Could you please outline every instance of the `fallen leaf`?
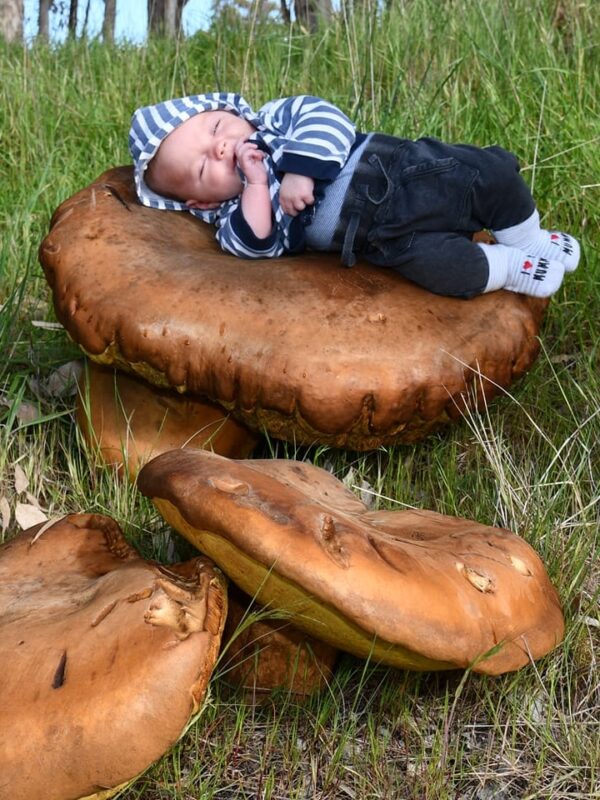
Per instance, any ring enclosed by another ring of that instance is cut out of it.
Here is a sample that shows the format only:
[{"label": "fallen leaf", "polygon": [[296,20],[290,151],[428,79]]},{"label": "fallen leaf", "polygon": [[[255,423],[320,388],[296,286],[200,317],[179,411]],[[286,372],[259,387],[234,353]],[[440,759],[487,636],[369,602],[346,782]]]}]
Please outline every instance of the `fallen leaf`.
[{"label": "fallen leaf", "polygon": [[38,499],[28,491],[25,494],[28,501],[31,505],[35,506],[41,510],[43,510],[43,509]]},{"label": "fallen leaf", "polygon": [[364,479],[359,479],[357,472],[354,467],[351,466],[342,480],[343,484],[348,488],[357,492],[362,502],[369,508],[370,508],[374,505],[377,493],[369,482]]},{"label": "fallen leaf", "polygon": [[42,413],[40,411],[39,406],[23,400],[19,405],[16,412],[17,419],[22,423],[31,423],[42,417]]},{"label": "fallen leaf", "polygon": [[578,358],[576,354],[559,354],[550,357],[550,362],[554,364],[564,364],[575,363]]},{"label": "fallen leaf", "polygon": [[83,361],[80,359],[65,363],[51,373],[44,387],[47,395],[51,397],[59,397],[76,394],[79,380],[83,371]]},{"label": "fallen leaf", "polygon": [[22,468],[17,464],[15,464],[14,471],[14,476],[15,490],[17,494],[19,494],[27,490],[29,485],[29,482]]},{"label": "fallen leaf", "polygon": [[43,387],[41,381],[36,377],[30,376],[27,380],[28,387],[35,396],[39,398],[43,395]]},{"label": "fallen leaf", "polygon": [[349,489],[356,479],[356,470],[351,466],[346,474],[342,479],[343,484]]},{"label": "fallen leaf", "polygon": [[1,520],[2,534],[4,534],[8,527],[10,523],[11,515],[11,511],[10,506],[6,497],[2,496],[0,499],[0,512]]},{"label": "fallen leaf", "polygon": [[359,495],[361,500],[367,508],[371,508],[375,504],[376,493],[374,489],[371,484],[367,481],[362,479],[356,488],[359,490]]},{"label": "fallen leaf", "polygon": [[38,508],[32,504],[17,503],[15,510],[15,518],[19,526],[24,530],[38,524],[46,522],[49,518]]},{"label": "fallen leaf", "polygon": [[32,326],[43,329],[54,330],[60,330],[64,328],[62,324],[58,322],[52,322],[41,320],[32,320],[31,322]]},{"label": "fallen leaf", "polygon": [[590,616],[584,616],[583,619],[584,622],[587,626],[592,627],[599,629],[600,629],[600,621]]}]

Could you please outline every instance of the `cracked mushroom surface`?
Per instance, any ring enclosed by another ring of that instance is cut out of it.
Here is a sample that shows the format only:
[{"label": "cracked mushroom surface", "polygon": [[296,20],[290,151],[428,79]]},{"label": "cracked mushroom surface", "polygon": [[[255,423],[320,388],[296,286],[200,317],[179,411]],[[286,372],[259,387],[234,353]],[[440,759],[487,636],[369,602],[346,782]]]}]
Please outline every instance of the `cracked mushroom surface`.
[{"label": "cracked mushroom surface", "polygon": [[166,752],[179,739],[191,717],[199,711],[218,652],[226,611],[225,579],[205,557],[166,567],[142,559],[126,542],[117,524],[106,516],[81,514],[68,516],[47,528],[39,525],[19,535],[0,548],[0,660],[2,675],[0,686],[0,797],[12,800],[64,800],[68,798],[108,798]]},{"label": "cracked mushroom surface", "polygon": [[563,637],[564,625],[559,599],[537,554],[523,539],[509,531],[429,511],[371,511],[327,471],[302,462],[278,460],[233,461],[207,452],[175,451],[156,458],[141,470],[138,482],[141,491],[152,499],[165,519],[218,564],[239,587],[263,604],[288,611],[295,625],[323,641],[364,658],[402,668],[433,670],[469,667],[481,673],[498,674],[519,668],[550,651]]},{"label": "cracked mushroom surface", "polygon": [[40,245],[39,257],[52,290],[56,314],[72,338],[96,361],[139,374],[149,382],[216,401],[252,428],[298,443],[322,443],[365,451],[386,443],[416,441],[438,427],[460,418],[460,411],[488,400],[526,372],[539,351],[538,333],[547,301],[499,291],[466,301],[434,295],[407,282],[392,271],[360,263],[350,270],[342,267],[336,254],[312,253],[287,258],[247,261],[223,253],[215,241],[213,228],[187,214],[146,209],[136,201],[130,167],[109,170],[65,202],[54,213],[49,233]]},{"label": "cracked mushroom surface", "polygon": [[88,443],[97,448],[104,463],[124,465],[131,476],[135,476],[142,464],[161,453],[179,447],[206,448],[228,457],[244,458],[249,456],[259,437],[233,418],[219,406],[168,390],[159,389],[138,378],[89,362],[80,383],[77,411],[77,421]]}]

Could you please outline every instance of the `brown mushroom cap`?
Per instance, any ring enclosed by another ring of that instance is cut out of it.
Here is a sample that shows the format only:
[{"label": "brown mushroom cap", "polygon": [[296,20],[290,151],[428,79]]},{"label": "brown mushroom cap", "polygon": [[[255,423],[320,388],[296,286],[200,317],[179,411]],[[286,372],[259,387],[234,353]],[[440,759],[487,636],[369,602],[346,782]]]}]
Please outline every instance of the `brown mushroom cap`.
[{"label": "brown mushroom cap", "polygon": [[563,636],[563,622],[558,597],[537,554],[525,541],[509,531],[427,511],[370,511],[332,475],[309,464],[292,461],[232,461],[204,451],[175,451],[156,458],[140,471],[138,487],[153,499],[163,518],[217,562],[238,586],[264,604],[291,612],[294,623],[319,639],[363,657],[370,657],[394,666],[425,670],[473,666],[475,671],[496,674],[518,668],[551,650]]},{"label": "brown mushroom cap", "polygon": [[396,273],[361,263],[351,270],[343,269],[336,254],[315,253],[289,258],[248,261],[224,254],[215,242],[213,229],[188,214],[153,210],[137,204],[130,168],[111,169],[59,207],[53,217],[51,230],[40,246],[40,259],[52,289],[57,316],[75,341],[95,360],[135,372],[156,385],[173,387],[218,402],[251,427],[297,442],[317,442],[364,450],[395,441],[415,441],[442,424],[458,418],[465,403],[472,406],[482,391],[487,400],[528,370],[539,349],[537,336],[546,301],[500,291],[466,301],[433,295],[401,279]]},{"label": "brown mushroom cap", "polygon": [[140,558],[124,539],[118,526],[109,517],[82,514],[66,517],[39,535],[40,526],[25,531],[0,549],[0,730],[0,795],[11,800],[61,800],[91,796],[107,797],[158,759],[179,738],[193,714],[199,710],[218,653],[226,607],[224,579],[204,557],[166,568]]},{"label": "brown mushroom cap", "polygon": [[110,464],[125,464],[131,476],[135,476],[142,464],[163,452],[180,447],[205,448],[228,457],[243,458],[249,456],[257,441],[257,436],[231,417],[219,406],[187,396],[182,396],[171,390],[158,389],[138,378],[89,362],[80,386],[76,419],[88,443],[97,447],[104,462]]},{"label": "brown mushroom cap", "polygon": [[[228,613],[223,638],[226,648],[223,655],[222,668],[225,680],[245,689],[253,699],[259,699],[276,689],[283,688],[298,696],[310,695],[322,689],[331,678],[338,653],[337,649],[310,636],[284,618],[274,618],[254,603],[235,586],[230,583],[228,599]],[[254,621],[250,621],[256,613],[265,615]]]}]

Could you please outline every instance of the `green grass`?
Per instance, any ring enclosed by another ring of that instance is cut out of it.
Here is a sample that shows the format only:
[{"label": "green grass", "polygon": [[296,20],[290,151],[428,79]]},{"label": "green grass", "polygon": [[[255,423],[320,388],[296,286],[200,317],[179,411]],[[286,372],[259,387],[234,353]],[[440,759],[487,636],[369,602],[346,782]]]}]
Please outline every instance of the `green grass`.
[{"label": "green grass", "polygon": [[[120,796],[147,800],[195,798],[472,798],[600,798],[598,532],[600,405],[598,330],[600,302],[599,238],[600,196],[600,23],[594,1],[563,0],[559,19],[554,0],[502,0],[498,2],[411,0],[376,16],[368,3],[353,16],[312,35],[266,22],[213,29],[178,44],[155,42],[142,49],[76,41],[60,47],[0,48],[0,346],[0,495],[15,508],[14,464],[25,470],[31,492],[51,517],[82,510],[111,514],[145,555],[163,559],[189,556],[192,548],[165,526],[135,488],[94,463],[74,426],[72,397],[54,398],[38,390],[58,366],[78,355],[63,331],[31,324],[54,319],[49,292],[37,261],[37,248],[55,206],[110,166],[127,162],[126,136],[132,108],[166,97],[214,89],[241,89],[253,106],[282,94],[313,92],[339,103],[361,126],[412,137],[426,134],[484,145],[499,143],[518,153],[545,221],[580,236],[585,257],[551,304],[542,333],[543,353],[527,377],[483,413],[415,446],[391,447],[365,454],[269,443],[264,454],[307,458],[330,469],[371,492],[378,508],[417,506],[511,528],[525,537],[542,556],[564,604],[568,630],[564,644],[534,666],[496,680],[472,674],[420,675],[378,668],[344,656],[328,691],[302,705],[283,692],[256,708],[228,688],[223,666],[216,671],[206,709],[177,747]],[[18,532],[13,516],[3,540]],[[40,415],[38,421],[23,418],[26,407]]]}]

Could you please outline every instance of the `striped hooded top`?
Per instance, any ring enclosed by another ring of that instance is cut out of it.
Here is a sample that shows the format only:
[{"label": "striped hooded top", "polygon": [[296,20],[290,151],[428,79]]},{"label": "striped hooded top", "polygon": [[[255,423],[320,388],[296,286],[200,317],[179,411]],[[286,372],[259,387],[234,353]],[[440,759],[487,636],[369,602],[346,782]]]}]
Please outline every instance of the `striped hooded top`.
[{"label": "striped hooded top", "polygon": [[[285,252],[298,252],[304,248],[304,227],[300,215],[294,217],[284,214],[279,203],[280,180],[287,171],[307,176],[317,180],[330,181],[336,178],[347,159],[356,137],[354,125],[337,107],[319,98],[306,95],[273,100],[255,112],[238,93],[210,93],[184,97],[137,109],[133,114],[129,137],[129,147],[133,158],[136,190],[142,204],[153,208],[188,212],[217,226],[217,239],[222,247],[235,255],[248,258],[276,257]],[[227,110],[244,118],[257,130],[249,139],[268,155],[264,160],[267,172],[274,223],[272,233],[265,239],[258,239],[242,215],[239,197],[223,202],[219,208],[211,210],[190,209],[182,202],[164,197],[152,191],[144,179],[145,170],[162,142],[177,126],[198,113],[214,110]]]}]

